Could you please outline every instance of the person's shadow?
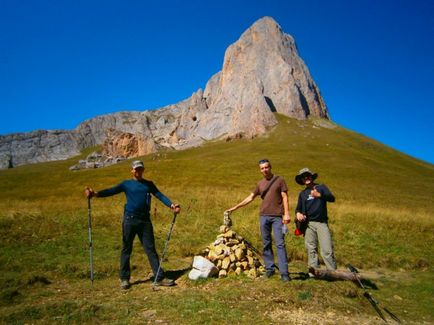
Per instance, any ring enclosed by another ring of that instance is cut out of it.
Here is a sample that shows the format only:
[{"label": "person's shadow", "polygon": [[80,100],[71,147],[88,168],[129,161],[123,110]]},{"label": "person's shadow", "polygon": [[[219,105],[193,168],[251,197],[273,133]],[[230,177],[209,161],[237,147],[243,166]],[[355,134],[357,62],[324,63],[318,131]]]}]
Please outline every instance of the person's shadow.
[{"label": "person's shadow", "polygon": [[[166,277],[170,279],[175,281],[181,277],[188,272],[191,268],[192,267],[187,267],[189,268],[174,270],[168,270],[164,272],[165,276]],[[138,285],[146,283],[151,283],[154,281],[154,277],[152,275],[151,277],[141,280],[137,280],[133,282],[131,282],[131,286]]]}]

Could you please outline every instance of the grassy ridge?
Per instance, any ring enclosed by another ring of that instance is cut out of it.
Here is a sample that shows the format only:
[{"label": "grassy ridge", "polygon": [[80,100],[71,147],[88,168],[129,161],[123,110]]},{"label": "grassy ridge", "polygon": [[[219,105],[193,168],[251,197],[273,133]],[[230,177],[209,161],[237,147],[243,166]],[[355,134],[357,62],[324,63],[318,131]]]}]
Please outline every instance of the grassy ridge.
[{"label": "grassy ridge", "polygon": [[[379,290],[373,293],[404,319],[434,321],[432,307],[434,294],[432,245],[434,224],[433,216],[434,166],[404,155],[377,142],[339,127],[329,128],[319,126],[321,121],[298,121],[279,116],[279,125],[267,136],[249,140],[211,142],[201,147],[178,152],[161,153],[144,157],[146,169],[145,177],[151,179],[173,200],[181,203],[184,210],[177,222],[169,248],[169,258],[164,267],[169,270],[185,270],[191,265],[191,257],[215,239],[224,210],[247,196],[261,176],[258,171],[257,160],[266,157],[272,161],[274,173],[286,178],[289,187],[290,209],[293,209],[300,187],[292,180],[300,168],[307,166],[319,173],[319,180],[330,187],[338,200],[329,209],[338,265],[343,266],[349,262],[360,268],[376,272]],[[170,323],[214,322],[227,323],[279,323],[282,309],[313,311],[342,323],[356,319],[373,321],[373,313],[352,283],[333,283],[294,281],[285,288],[277,280],[253,281],[243,277],[192,283],[183,276],[178,281],[180,290],[164,291],[153,294],[146,283],[135,286],[126,295],[118,291],[117,275],[120,246],[120,223],[124,200],[123,195],[92,201],[96,279],[95,288],[90,290],[88,280],[87,206],[82,192],[86,184],[98,190],[116,184],[129,176],[129,162],[101,169],[70,172],[67,168],[77,161],[77,157],[70,160],[25,166],[0,172],[0,283],[2,290],[0,302],[0,321],[7,323],[42,322],[90,322],[139,323],[142,317]],[[233,214],[234,229],[259,247],[260,243],[257,212],[260,199]],[[170,211],[154,199],[152,211],[158,249],[162,249],[171,218]],[[304,271],[306,260],[302,239],[289,235],[287,242],[291,271]],[[132,259],[133,280],[149,279],[149,266],[137,241]],[[271,313],[264,314],[270,302],[274,306]],[[147,301],[145,311],[142,301]]]}]

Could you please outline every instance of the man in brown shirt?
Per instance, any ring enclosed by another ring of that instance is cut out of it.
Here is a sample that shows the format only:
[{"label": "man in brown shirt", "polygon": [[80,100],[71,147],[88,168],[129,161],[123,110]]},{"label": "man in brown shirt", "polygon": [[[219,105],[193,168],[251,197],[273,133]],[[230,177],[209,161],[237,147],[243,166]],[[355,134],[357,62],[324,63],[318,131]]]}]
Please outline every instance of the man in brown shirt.
[{"label": "man in brown shirt", "polygon": [[274,233],[274,237],[278,260],[279,269],[282,281],[289,281],[290,279],[288,272],[288,261],[284,237],[282,230],[282,225],[290,222],[290,218],[288,206],[287,185],[282,177],[273,175],[271,171],[271,163],[266,159],[259,161],[260,172],[265,177],[259,182],[254,190],[251,194],[238,204],[226,211],[229,213],[250,203],[259,195],[263,200],[260,209],[260,226],[263,245],[263,255],[266,271],[265,277],[271,277],[274,273],[275,266],[274,261],[274,255],[272,247],[272,230]]}]

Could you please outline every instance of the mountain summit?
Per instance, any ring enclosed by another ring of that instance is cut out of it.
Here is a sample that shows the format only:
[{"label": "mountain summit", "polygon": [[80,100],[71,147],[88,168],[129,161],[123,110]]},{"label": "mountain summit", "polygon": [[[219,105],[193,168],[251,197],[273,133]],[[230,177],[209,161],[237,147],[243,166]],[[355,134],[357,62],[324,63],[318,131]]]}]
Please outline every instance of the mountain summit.
[{"label": "mountain summit", "polygon": [[208,140],[227,138],[253,137],[265,133],[277,123],[274,112],[298,119],[306,119],[309,115],[329,119],[327,109],[318,89],[302,59],[298,55],[294,39],[282,31],[280,26],[271,17],[264,17],[257,21],[241,35],[240,39],[228,47],[225,53],[222,70],[214,75],[207,83],[204,92],[200,89],[190,97],[178,103],[152,111],[134,112],[122,112],[95,117],[80,124],[74,131],[38,131],[0,136],[0,168],[7,168],[25,164],[46,161],[64,159],[77,155],[84,148],[96,145],[103,145],[106,155],[131,157],[147,154],[163,148],[182,149],[199,145]]}]

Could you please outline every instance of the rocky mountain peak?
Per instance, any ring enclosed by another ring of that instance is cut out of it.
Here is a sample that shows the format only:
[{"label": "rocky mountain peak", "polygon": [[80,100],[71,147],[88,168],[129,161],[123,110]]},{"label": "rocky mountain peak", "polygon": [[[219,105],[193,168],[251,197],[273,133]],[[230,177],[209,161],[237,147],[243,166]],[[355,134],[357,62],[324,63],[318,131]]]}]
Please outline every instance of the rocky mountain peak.
[{"label": "rocky mountain peak", "polygon": [[[0,169],[23,164],[69,158],[88,146],[103,145],[105,155],[130,157],[147,154],[163,148],[181,149],[199,145],[208,140],[246,137],[251,138],[265,133],[278,122],[273,113],[277,112],[296,119],[305,119],[310,115],[329,119],[328,113],[319,91],[306,66],[298,54],[294,39],[283,31],[272,17],[263,17],[257,21],[242,34],[238,41],[229,46],[225,52],[222,69],[209,79],[204,90],[200,89],[190,97],[180,102],[153,111],[133,112],[123,112],[95,117],[80,124],[75,130],[50,132],[30,133],[15,135],[0,136]],[[40,139],[35,138],[39,133]]]}]

